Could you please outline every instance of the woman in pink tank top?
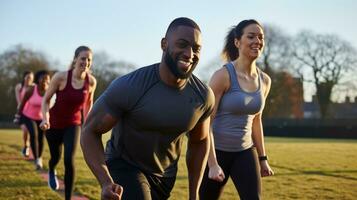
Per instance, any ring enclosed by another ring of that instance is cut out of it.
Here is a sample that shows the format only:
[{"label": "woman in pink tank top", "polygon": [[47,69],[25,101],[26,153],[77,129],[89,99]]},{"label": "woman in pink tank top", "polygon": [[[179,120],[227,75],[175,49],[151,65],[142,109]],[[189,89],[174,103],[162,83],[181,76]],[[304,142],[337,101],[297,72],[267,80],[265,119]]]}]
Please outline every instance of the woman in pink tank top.
[{"label": "woman in pink tank top", "polygon": [[[18,108],[24,96],[25,92],[27,88],[33,85],[34,74],[30,71],[25,71],[23,74],[23,78],[21,83],[18,83],[15,87],[15,95],[17,103],[17,106]],[[30,152],[29,151],[29,147],[28,145],[29,141],[28,139],[29,133],[21,117],[15,119],[14,122],[20,125],[21,130],[22,128],[23,136],[23,144],[22,155],[26,157],[28,157]]]},{"label": "woman in pink tank top", "polygon": [[[51,157],[49,161],[49,176],[48,183],[51,189],[57,190],[59,186],[55,169],[60,159],[62,150],[62,146],[64,146],[65,182],[65,199],[70,199],[71,197],[74,186],[74,178],[75,166],[73,162],[79,137],[81,125],[83,120],[82,115],[85,118],[93,104],[93,96],[96,86],[96,79],[89,73],[92,61],[92,53],[91,49],[85,46],[81,46],[76,49],[74,57],[71,65],[70,70],[56,73],[53,78],[42,102],[42,112],[44,117],[40,127],[44,130],[48,130],[46,134],[46,138],[49,146]],[[56,95],[56,99],[53,107],[50,110],[50,100],[55,93]]]},{"label": "woman in pink tank top", "polygon": [[15,117],[19,117],[21,116],[24,123],[30,135],[30,144],[35,160],[36,169],[42,169],[43,165],[42,164],[43,140],[44,136],[43,130],[39,128],[39,126],[42,120],[42,116],[41,107],[42,99],[47,89],[49,84],[50,78],[49,72],[45,70],[40,70],[35,75],[35,85],[28,87],[21,102],[19,106],[18,111]]}]

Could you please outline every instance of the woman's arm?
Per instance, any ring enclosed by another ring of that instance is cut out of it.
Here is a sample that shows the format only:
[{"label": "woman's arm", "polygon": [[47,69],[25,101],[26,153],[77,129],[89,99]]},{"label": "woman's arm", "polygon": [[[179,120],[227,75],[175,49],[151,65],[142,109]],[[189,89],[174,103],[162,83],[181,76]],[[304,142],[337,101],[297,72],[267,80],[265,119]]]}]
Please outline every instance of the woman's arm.
[{"label": "woman's arm", "polygon": [[[211,115],[211,124],[212,124],[218,108],[218,106],[223,95],[228,89],[229,87],[229,76],[228,72],[225,68],[221,68],[221,69],[215,72],[210,81],[209,85],[211,88],[215,96],[215,103],[213,111]],[[217,161],[215,150],[214,139],[212,131],[210,127],[210,147],[208,159],[209,173],[209,178],[220,182],[224,180],[225,176],[222,170]]]},{"label": "woman's arm", "polygon": [[15,96],[17,104],[17,106],[19,106],[21,102],[20,94],[21,90],[21,85],[19,82],[17,85],[16,83],[15,90]]},{"label": "woman's arm", "polygon": [[[262,122],[262,111],[256,115],[253,120],[252,129],[252,138],[257,151],[259,157],[259,161],[261,169],[261,177],[273,175],[274,173],[270,167],[267,160],[264,142],[264,138]],[[271,81],[269,77],[269,76],[262,72],[263,76],[264,94],[264,101],[265,101],[270,90]]]},{"label": "woman's arm", "polygon": [[259,157],[266,156],[265,148],[264,143],[264,137],[262,125],[261,114],[261,112],[254,117],[252,127],[252,138],[257,151]]},{"label": "woman's arm", "polygon": [[16,112],[14,122],[16,122],[17,123],[20,117],[27,102],[33,94],[34,88],[34,86],[31,86],[27,88],[24,96],[22,100],[21,100],[17,110],[17,114]]},{"label": "woman's arm", "polygon": [[53,96],[59,88],[60,85],[64,79],[63,78],[63,73],[59,72],[55,74],[51,80],[50,84],[43,97],[41,108],[43,119],[40,125],[40,127],[42,130],[46,130],[50,128],[49,117],[50,119],[49,113],[50,101]]},{"label": "woman's arm", "polygon": [[84,120],[87,118],[88,114],[91,109],[93,105],[93,103],[94,95],[97,83],[95,77],[91,75],[89,75],[90,77],[89,81],[90,83],[89,94],[87,102],[86,101],[83,108],[83,112]]}]

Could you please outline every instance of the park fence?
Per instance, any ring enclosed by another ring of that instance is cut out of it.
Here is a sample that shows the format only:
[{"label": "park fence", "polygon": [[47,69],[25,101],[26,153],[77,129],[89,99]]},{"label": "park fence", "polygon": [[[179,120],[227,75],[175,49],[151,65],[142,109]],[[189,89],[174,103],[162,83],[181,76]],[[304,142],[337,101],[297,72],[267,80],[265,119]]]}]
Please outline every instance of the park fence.
[{"label": "park fence", "polygon": [[[268,136],[291,137],[297,137],[320,138],[338,138],[353,139],[357,139],[357,119],[279,119],[274,118],[274,119],[263,119],[264,135]],[[0,128],[19,128],[19,126],[13,123],[13,116],[0,114]]]},{"label": "park fence", "polygon": [[357,139],[357,119],[263,119],[264,130],[264,134],[267,136],[294,137],[301,137],[324,138],[336,138]]}]

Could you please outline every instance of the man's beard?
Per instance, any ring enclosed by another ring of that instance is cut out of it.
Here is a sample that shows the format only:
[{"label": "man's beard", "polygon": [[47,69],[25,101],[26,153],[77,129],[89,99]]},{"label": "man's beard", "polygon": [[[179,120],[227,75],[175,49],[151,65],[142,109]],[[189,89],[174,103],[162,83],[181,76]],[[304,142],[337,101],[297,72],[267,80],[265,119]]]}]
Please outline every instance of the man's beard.
[{"label": "man's beard", "polygon": [[190,77],[197,64],[197,62],[194,62],[191,67],[189,71],[185,72],[180,71],[177,65],[178,59],[176,59],[174,60],[172,56],[171,56],[169,52],[167,52],[164,57],[164,60],[166,64],[175,77],[181,79],[186,79]]}]

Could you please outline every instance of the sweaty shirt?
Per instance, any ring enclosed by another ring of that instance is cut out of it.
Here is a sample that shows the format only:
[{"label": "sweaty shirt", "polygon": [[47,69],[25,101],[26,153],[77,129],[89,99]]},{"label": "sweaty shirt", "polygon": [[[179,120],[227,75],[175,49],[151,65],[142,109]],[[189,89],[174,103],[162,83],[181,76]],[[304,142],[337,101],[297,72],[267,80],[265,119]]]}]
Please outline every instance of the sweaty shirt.
[{"label": "sweaty shirt", "polygon": [[185,86],[180,89],[171,87],[162,82],[159,76],[159,63],[141,68],[129,74],[114,80],[107,90],[103,94],[96,103],[103,104],[109,113],[120,120],[118,124],[113,128],[111,138],[107,143],[106,152],[106,159],[109,160],[119,158],[123,159],[147,173],[163,177],[172,177],[176,175],[177,171],[177,163],[180,155],[183,138],[185,134],[194,128],[196,124],[202,122],[209,116],[213,109],[214,99],[213,92],[203,83],[196,77],[192,75]]}]

